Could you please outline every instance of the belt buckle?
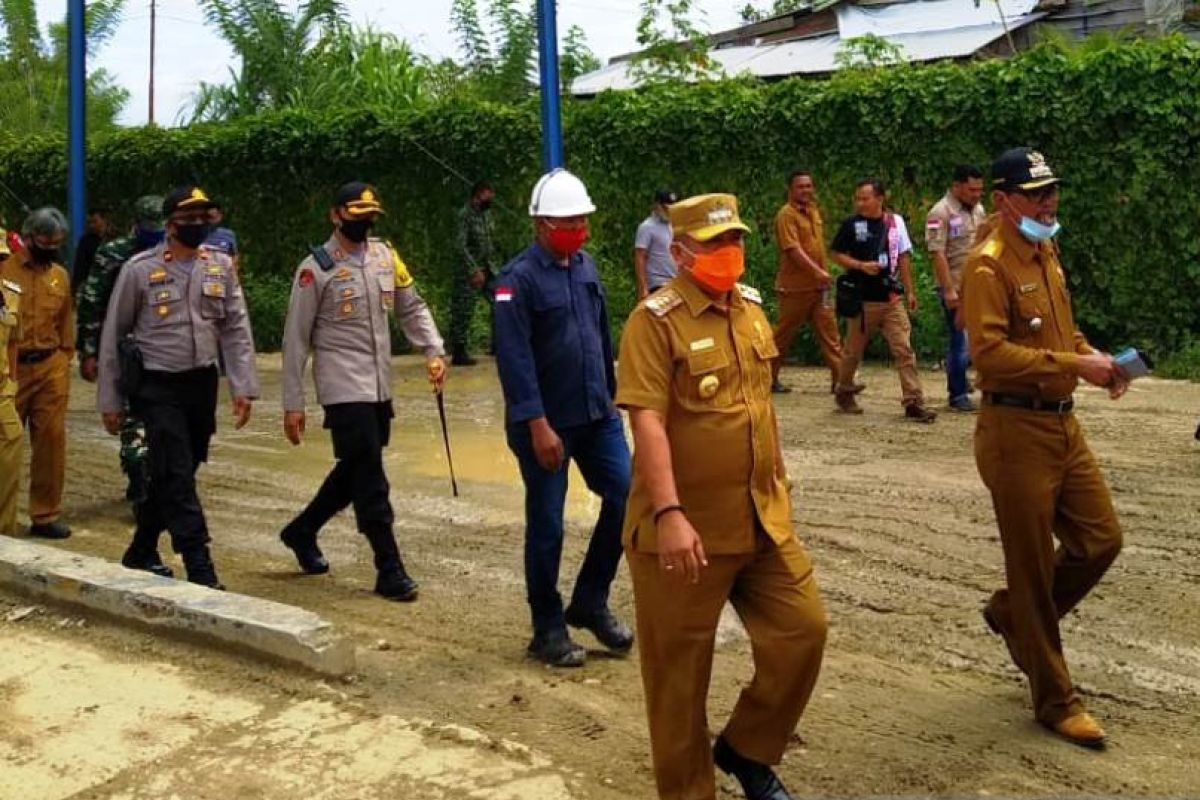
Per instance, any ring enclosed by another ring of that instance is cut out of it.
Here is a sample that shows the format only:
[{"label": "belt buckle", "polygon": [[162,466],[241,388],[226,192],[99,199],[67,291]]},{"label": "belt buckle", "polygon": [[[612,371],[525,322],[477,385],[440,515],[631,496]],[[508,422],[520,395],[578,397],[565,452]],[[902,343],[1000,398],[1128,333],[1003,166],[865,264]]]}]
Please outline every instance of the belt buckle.
[{"label": "belt buckle", "polygon": [[1071,398],[1058,400],[1054,405],[1055,410],[1058,414],[1062,414],[1066,412],[1068,404],[1071,403]]}]

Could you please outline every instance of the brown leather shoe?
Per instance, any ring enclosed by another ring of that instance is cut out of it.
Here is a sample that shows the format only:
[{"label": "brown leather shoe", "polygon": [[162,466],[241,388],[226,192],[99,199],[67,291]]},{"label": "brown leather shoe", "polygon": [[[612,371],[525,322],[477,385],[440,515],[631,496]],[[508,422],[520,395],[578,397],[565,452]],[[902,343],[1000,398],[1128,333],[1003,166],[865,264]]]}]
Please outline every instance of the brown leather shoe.
[{"label": "brown leather shoe", "polygon": [[1053,725],[1051,729],[1059,736],[1074,744],[1094,749],[1102,749],[1105,743],[1106,733],[1092,716],[1085,711],[1066,718]]},{"label": "brown leather shoe", "polygon": [[835,395],[836,403],[838,408],[842,413],[858,415],[863,414],[863,409],[858,405],[853,392],[848,392],[838,391]]},{"label": "brown leather shoe", "polygon": [[1018,652],[1009,632],[1001,626],[999,619],[996,615],[991,606],[988,605],[983,608],[982,615],[984,620],[989,629],[995,634],[999,635],[1003,638],[1013,663],[1023,672],[1025,671],[1018,656]]}]

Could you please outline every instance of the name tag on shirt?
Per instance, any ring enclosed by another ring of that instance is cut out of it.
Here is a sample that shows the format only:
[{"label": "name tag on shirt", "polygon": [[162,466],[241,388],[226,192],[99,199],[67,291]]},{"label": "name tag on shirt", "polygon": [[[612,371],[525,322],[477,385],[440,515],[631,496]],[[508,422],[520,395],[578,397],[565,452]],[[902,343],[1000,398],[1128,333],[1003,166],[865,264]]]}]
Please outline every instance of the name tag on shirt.
[{"label": "name tag on shirt", "polygon": [[205,297],[222,298],[226,297],[225,290],[225,286],[224,282],[206,281],[202,283],[202,293]]},{"label": "name tag on shirt", "polygon": [[962,236],[964,232],[964,221],[961,215],[955,215],[950,217],[949,224],[949,234],[951,238],[958,238]]},{"label": "name tag on shirt", "polygon": [[707,337],[702,339],[693,341],[690,344],[690,350],[693,352],[704,351],[715,347],[715,340],[711,337]]}]

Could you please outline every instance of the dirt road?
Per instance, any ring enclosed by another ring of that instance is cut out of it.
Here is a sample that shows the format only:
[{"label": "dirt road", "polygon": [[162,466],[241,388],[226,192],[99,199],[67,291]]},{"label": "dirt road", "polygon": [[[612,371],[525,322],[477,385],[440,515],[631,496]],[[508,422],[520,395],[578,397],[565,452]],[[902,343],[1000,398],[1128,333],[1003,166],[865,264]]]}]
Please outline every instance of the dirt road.
[{"label": "dirt road", "polygon": [[[177,680],[196,696],[191,736],[143,724],[141,745],[108,765],[104,780],[72,789],[94,797],[292,797],[298,784],[312,797],[376,797],[388,785],[401,797],[502,797],[479,775],[507,775],[490,785],[530,785],[513,798],[645,798],[653,795],[637,663],[595,654],[584,671],[553,673],[522,658],[528,634],[521,568],[522,493],[500,426],[502,405],[491,365],[454,372],[448,399],[462,498],[451,499],[435,408],[413,359],[397,361],[397,423],[388,462],[401,546],[424,592],[415,606],[387,604],[373,597],[370,553],[348,513],[334,521],[321,541],[334,566],[330,576],[301,577],[277,532],[314,491],[332,458],[316,412],[303,447],[288,447],[281,435],[278,359],[263,359],[264,396],[247,431],[233,433],[224,407],[212,460],[200,475],[221,575],[231,589],[317,610],[349,631],[363,646],[358,682],[340,686],[100,623],[0,622],[0,646],[34,656],[47,641],[147,679]],[[902,421],[895,374],[870,368],[863,418],[834,415],[823,371],[788,369],[783,376],[798,389],[778,401],[788,468],[797,484],[795,522],[814,559],[831,620],[831,636],[818,692],[780,771],[797,796],[1200,796],[1200,449],[1190,438],[1200,406],[1200,386],[1152,380],[1139,383],[1119,404],[1090,389],[1079,392],[1080,413],[1111,483],[1126,533],[1126,548],[1107,579],[1063,626],[1073,674],[1113,738],[1107,753],[1097,754],[1060,743],[1033,724],[1023,682],[980,620],[978,608],[1003,575],[991,504],[972,463],[972,418],[946,414],[932,427]],[[76,535],[62,547],[118,559],[130,528],[114,441],[100,430],[90,386],[76,382],[71,401],[67,515]],[[750,672],[748,645],[733,620],[723,629],[710,701],[712,723],[718,727]],[[398,767],[443,739],[451,725],[455,758],[481,758],[465,784],[439,783]],[[71,759],[36,761],[58,734],[16,734],[0,723],[0,753],[27,753],[32,763],[57,764],[56,781],[75,780]],[[577,564],[598,505],[574,481],[564,575]],[[143,701],[135,680],[122,698],[76,693],[78,706]],[[0,708],[22,693],[21,670],[0,673]],[[618,613],[633,618],[628,580],[623,573],[613,595]],[[137,752],[173,754],[151,769]],[[0,788],[13,776],[12,757],[0,765]],[[941,376],[930,372],[926,384],[937,394]],[[97,749],[107,746],[103,728],[93,731]]]}]

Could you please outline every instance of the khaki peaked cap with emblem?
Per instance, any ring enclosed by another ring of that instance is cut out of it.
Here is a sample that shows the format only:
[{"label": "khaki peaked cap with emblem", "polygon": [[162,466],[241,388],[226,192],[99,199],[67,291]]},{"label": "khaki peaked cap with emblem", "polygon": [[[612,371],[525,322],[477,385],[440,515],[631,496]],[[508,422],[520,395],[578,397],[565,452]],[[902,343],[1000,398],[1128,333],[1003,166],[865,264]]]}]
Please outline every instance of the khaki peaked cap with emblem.
[{"label": "khaki peaked cap with emblem", "polygon": [[700,242],[705,242],[731,230],[738,230],[748,233],[752,231],[742,222],[739,215],[737,198],[732,194],[715,193],[690,197],[670,205],[668,211],[673,234],[676,237],[687,235]]},{"label": "khaki peaked cap with emblem", "polygon": [[362,182],[350,182],[339,188],[334,197],[334,206],[343,210],[351,217],[361,217],[376,214],[385,214],[378,191],[375,186]]}]

